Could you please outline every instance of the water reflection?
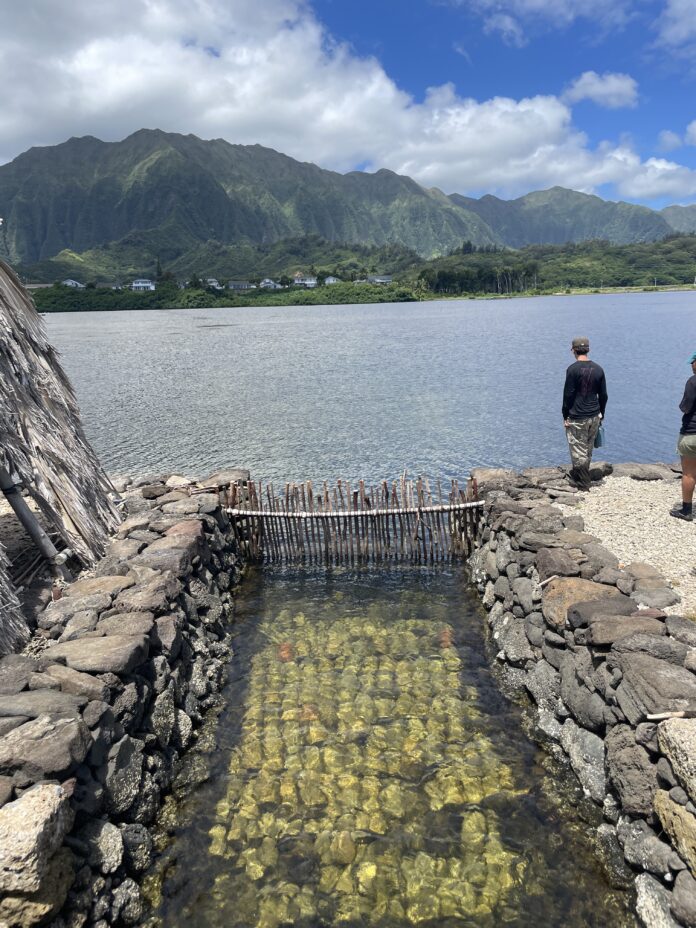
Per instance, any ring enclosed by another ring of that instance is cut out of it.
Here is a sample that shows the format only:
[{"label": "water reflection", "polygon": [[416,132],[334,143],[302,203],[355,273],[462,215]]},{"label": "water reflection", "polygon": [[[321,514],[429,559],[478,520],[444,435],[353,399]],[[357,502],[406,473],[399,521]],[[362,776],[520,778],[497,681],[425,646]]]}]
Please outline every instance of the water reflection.
[{"label": "water reflection", "polygon": [[534,749],[520,732],[518,712],[501,699],[489,674],[475,605],[463,596],[461,575],[412,570],[399,573],[288,573],[279,579],[256,578],[242,595],[239,634],[227,713],[221,718],[219,768],[210,785],[190,804],[189,821],[174,845],[178,865],[170,872],[160,913],[166,925],[273,927],[295,925],[450,926],[631,924],[622,896],[609,890],[575,824],[539,796]]}]

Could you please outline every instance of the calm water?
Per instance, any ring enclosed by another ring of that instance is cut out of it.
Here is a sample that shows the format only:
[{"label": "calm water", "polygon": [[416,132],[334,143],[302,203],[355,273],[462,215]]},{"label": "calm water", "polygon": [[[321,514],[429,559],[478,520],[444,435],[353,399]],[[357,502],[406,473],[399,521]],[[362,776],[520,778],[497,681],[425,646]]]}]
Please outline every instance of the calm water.
[{"label": "calm water", "polygon": [[174,470],[197,474],[225,465],[248,466],[257,479],[392,479],[403,470],[433,476],[465,476],[473,465],[522,466],[565,462],[567,454],[560,413],[563,372],[571,360],[569,344],[575,334],[590,335],[593,357],[606,368],[609,391],[606,460],[673,460],[679,421],[678,405],[689,370],[686,360],[696,348],[696,293],[642,293],[621,295],[351,306],[58,314],[46,317],[47,328],[77,391],[87,433],[109,471],[135,473]]},{"label": "calm water", "polygon": [[563,783],[566,777],[543,769],[544,758],[522,734],[519,711],[501,697],[489,670],[477,607],[466,597],[462,573],[413,569],[405,572],[299,572],[251,577],[240,594],[232,677],[218,731],[212,778],[176,816],[179,825],[167,853],[162,890],[154,898],[165,928],[260,928],[341,926],[495,928],[500,925],[587,927],[634,925],[627,895],[610,889]]}]

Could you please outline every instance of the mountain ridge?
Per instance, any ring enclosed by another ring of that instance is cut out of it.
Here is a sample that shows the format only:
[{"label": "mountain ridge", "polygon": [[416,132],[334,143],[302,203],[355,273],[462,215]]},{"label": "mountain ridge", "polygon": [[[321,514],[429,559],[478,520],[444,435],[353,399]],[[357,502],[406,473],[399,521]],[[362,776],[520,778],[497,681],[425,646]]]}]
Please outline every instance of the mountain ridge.
[{"label": "mountain ridge", "polygon": [[660,213],[632,204],[612,201],[558,187],[506,201],[488,194],[478,199],[424,188],[411,178],[383,168],[374,173],[330,171],[259,145],[244,145],[143,128],[118,142],[105,142],[93,136],[74,137],[58,145],[32,148],[0,168],[0,215],[6,220],[0,239],[0,254],[24,268],[40,267],[42,276],[58,270],[62,254],[79,265],[82,256],[110,249],[109,266],[118,273],[120,252],[129,253],[128,269],[132,268],[134,242],[143,242],[143,273],[157,256],[164,264],[187,265],[186,256],[218,248],[263,247],[275,242],[315,235],[331,243],[358,243],[362,246],[400,245],[426,258],[447,253],[467,240],[479,246],[520,248],[530,244],[606,239],[614,244],[660,240],[676,230],[672,223],[691,223],[690,207],[670,207]]}]

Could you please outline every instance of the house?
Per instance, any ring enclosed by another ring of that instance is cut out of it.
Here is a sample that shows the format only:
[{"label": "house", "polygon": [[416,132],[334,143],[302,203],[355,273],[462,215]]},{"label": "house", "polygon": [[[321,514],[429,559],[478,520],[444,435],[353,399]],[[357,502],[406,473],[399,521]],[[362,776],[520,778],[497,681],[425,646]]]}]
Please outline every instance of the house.
[{"label": "house", "polygon": [[315,288],[318,282],[316,276],[307,276],[298,271],[293,275],[293,282],[295,286],[303,286],[306,288]]},{"label": "house", "polygon": [[254,285],[248,281],[242,280],[230,280],[228,283],[228,289],[235,291],[242,291],[247,290],[254,289]]},{"label": "house", "polygon": [[336,284],[341,282],[340,278],[331,275],[324,278],[324,284],[329,285]]},{"label": "house", "polygon": [[392,275],[370,275],[367,279],[368,283],[375,284],[392,284]]},{"label": "house", "polygon": [[259,283],[259,288],[274,290],[282,289],[282,285],[269,278],[265,278]]},{"label": "house", "polygon": [[130,285],[130,289],[137,292],[156,291],[156,285],[151,279],[135,279]]},{"label": "house", "polygon": [[205,280],[205,284],[208,289],[223,290],[224,288],[217,279],[213,278],[209,278]]},{"label": "house", "polygon": [[66,279],[60,283],[64,286],[69,287],[76,289],[85,289],[85,285],[78,281],[73,279]]}]

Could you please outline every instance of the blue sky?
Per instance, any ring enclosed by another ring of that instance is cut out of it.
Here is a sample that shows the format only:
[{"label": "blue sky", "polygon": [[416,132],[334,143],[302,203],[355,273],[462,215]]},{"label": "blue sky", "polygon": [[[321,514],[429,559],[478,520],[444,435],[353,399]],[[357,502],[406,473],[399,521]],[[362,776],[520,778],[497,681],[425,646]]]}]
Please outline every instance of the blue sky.
[{"label": "blue sky", "polygon": [[0,47],[0,82],[13,88],[0,109],[0,163],[35,145],[55,144],[71,136],[89,134],[116,141],[143,126],[250,144],[257,142],[334,170],[389,168],[449,192],[510,197],[557,184],[652,206],[696,202],[696,0],[251,0],[108,0],[87,4],[66,0],[27,0],[4,11]]}]

